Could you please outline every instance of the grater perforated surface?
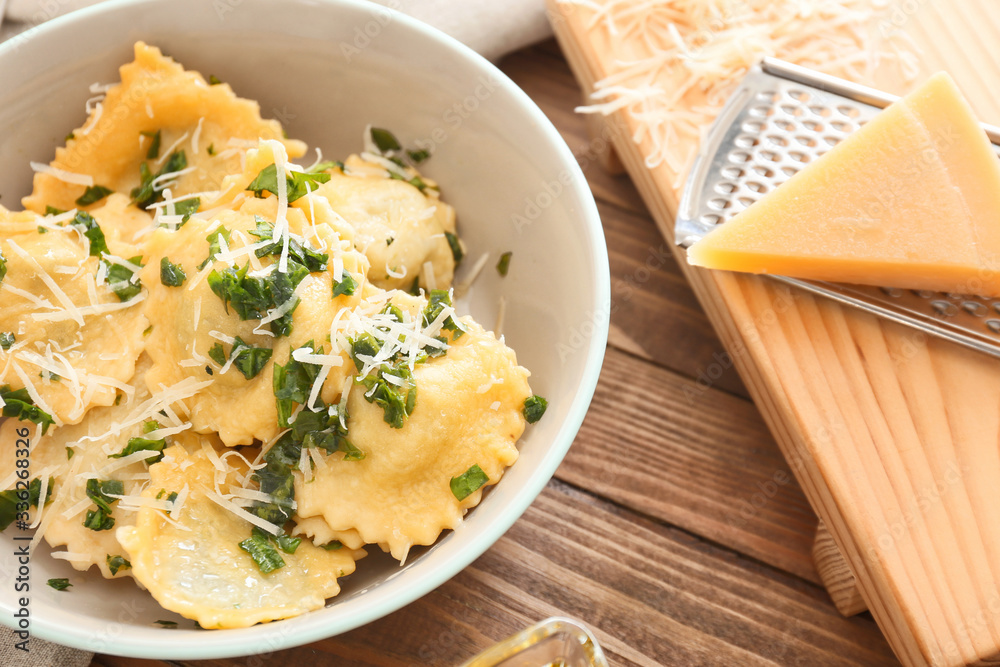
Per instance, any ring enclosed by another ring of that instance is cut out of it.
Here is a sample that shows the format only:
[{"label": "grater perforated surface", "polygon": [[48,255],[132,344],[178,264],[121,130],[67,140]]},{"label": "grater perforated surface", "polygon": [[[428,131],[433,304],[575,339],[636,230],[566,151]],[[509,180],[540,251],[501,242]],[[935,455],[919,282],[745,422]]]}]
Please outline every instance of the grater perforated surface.
[{"label": "grater perforated surface", "polygon": [[[715,122],[687,180],[675,223],[675,240],[685,248],[768,193],[862,125],[897,98],[887,94],[780,61],[767,59],[748,73]],[[973,348],[1000,358],[1000,299],[955,294],[821,282],[774,276],[773,278]],[[1000,130],[983,125],[1000,155]]]}]

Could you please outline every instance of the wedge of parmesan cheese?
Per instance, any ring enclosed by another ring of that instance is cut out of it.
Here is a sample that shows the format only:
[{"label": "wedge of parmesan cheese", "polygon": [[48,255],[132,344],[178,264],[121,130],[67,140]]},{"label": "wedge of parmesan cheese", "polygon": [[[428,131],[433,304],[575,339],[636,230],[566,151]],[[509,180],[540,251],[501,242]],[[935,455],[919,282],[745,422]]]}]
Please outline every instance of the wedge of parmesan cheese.
[{"label": "wedge of parmesan cheese", "polygon": [[948,75],[940,73],[869,121],[866,125],[769,194],[688,249],[689,263],[715,269],[786,275],[800,278],[1000,297],[1000,164],[970,107]]}]

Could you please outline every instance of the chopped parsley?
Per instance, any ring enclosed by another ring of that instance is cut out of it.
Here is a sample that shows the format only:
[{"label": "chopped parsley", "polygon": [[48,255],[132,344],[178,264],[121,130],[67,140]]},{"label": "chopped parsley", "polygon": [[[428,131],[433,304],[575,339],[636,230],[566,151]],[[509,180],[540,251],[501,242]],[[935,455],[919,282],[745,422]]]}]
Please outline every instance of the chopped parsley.
[{"label": "chopped parsley", "polygon": [[[417,389],[410,362],[400,350],[364,375],[355,378],[356,383],[364,385],[366,400],[382,408],[384,421],[394,428],[402,428],[406,419],[416,407]],[[376,327],[383,334],[364,332],[349,340],[351,348],[350,353],[358,371],[362,371],[379,353],[389,336],[393,335],[389,326]],[[446,310],[452,306],[449,291],[432,289],[428,303],[421,315],[424,328],[441,318],[441,327],[452,332],[455,339],[464,334],[464,330]],[[443,335],[436,338],[442,345],[423,345],[413,361],[421,364],[432,357],[439,357],[446,354],[448,341]],[[381,314],[390,314],[395,321],[403,322],[403,313],[394,304],[387,304]]]},{"label": "chopped parsley", "polygon": [[43,436],[54,421],[51,415],[35,405],[26,389],[12,390],[10,385],[3,385],[0,389],[0,398],[4,403],[1,414],[5,417],[12,417],[22,421],[29,421],[41,425]]},{"label": "chopped parsley", "polygon": [[[428,299],[428,303],[423,312],[423,327],[428,326],[438,318],[446,307],[451,307],[452,303],[449,291],[445,290],[431,290]],[[448,316],[442,325],[442,329],[452,331],[455,339],[460,338],[466,331],[456,322],[452,316]]]},{"label": "chopped parsley", "polygon": [[338,550],[344,546],[340,541],[334,540],[332,541],[320,546],[325,550],[330,551]]},{"label": "chopped parsley", "polygon": [[54,479],[50,477],[47,482],[47,486],[44,500],[40,499],[41,493],[41,478],[35,478],[29,483],[28,492],[28,501],[31,506],[38,507],[40,503],[48,504],[51,500],[52,495],[55,483]]},{"label": "chopped parsley", "polygon": [[110,495],[124,495],[124,484],[118,480],[111,480],[101,481],[93,478],[86,481],[86,494],[96,506],[97,510],[88,510],[83,525],[91,530],[98,531],[108,530],[114,527],[115,519],[111,516],[112,511],[111,505],[118,499],[110,497]]},{"label": "chopped parsley", "polygon": [[90,241],[90,248],[89,252],[90,256],[100,257],[103,253],[109,253],[109,251],[104,234],[95,218],[85,211],[78,211],[69,224],[80,231]]},{"label": "chopped parsley", "polygon": [[528,423],[535,423],[541,419],[545,412],[548,404],[546,399],[540,396],[534,395],[525,399],[522,412],[525,418]]},{"label": "chopped parsley", "polygon": [[417,188],[422,192],[425,192],[427,188],[436,189],[425,182],[419,175],[408,178],[395,172],[389,172],[389,176],[391,179],[404,181]]},{"label": "chopped parsley", "polygon": [[332,293],[333,298],[342,295],[346,295],[350,296],[354,294],[359,284],[357,280],[348,272],[345,270],[342,274],[342,278],[340,281],[333,284]]},{"label": "chopped parsley", "polygon": [[458,237],[454,234],[446,231],[445,236],[451,250],[456,267],[458,266],[464,257],[464,252]]},{"label": "chopped parsley", "polygon": [[52,216],[59,215],[66,212],[65,210],[54,207],[50,205],[46,205],[45,212],[44,216]]},{"label": "chopped parsley", "polygon": [[474,464],[467,471],[456,477],[451,478],[450,483],[450,487],[453,494],[459,501],[463,500],[488,482],[489,478],[478,464]]},{"label": "chopped parsley", "polygon": [[267,574],[285,566],[285,562],[271,542],[270,536],[259,528],[254,527],[250,537],[239,543],[239,547],[249,554],[261,573]]},{"label": "chopped parsley", "polygon": [[318,163],[306,170],[307,173],[314,174],[328,171],[335,168],[343,171],[345,167],[343,162],[336,160],[331,160]]},{"label": "chopped parsley", "polygon": [[112,575],[116,574],[121,570],[126,570],[131,569],[132,566],[130,562],[121,555],[115,555],[107,554],[106,559],[107,565]]},{"label": "chopped parsley", "polygon": [[[271,524],[282,526],[291,518],[295,492],[293,470],[298,469],[302,448],[318,447],[329,453],[343,452],[345,461],[363,460],[365,454],[347,441],[346,415],[341,415],[337,405],[327,406],[321,397],[317,397],[314,410],[304,406],[321,369],[321,365],[296,361],[291,355],[285,365],[274,364],[273,388],[276,399],[280,427],[290,429],[282,434],[264,456],[265,466],[253,474],[261,492],[272,497],[270,502],[257,501],[247,510]],[[264,574],[284,566],[284,562],[277,550],[293,554],[302,539],[289,537],[283,533],[273,537],[255,527],[249,537],[238,545],[251,556]],[[319,354],[324,352],[311,341],[302,347]],[[288,423],[296,403],[302,405],[293,422]]]},{"label": "chopped parsley", "polygon": [[206,150],[208,155],[211,156],[215,156],[216,152],[214,147],[214,143],[210,143]]},{"label": "chopped parsley", "polygon": [[15,345],[16,339],[14,332],[0,332],[0,347],[5,350],[9,350],[11,346]]},{"label": "chopped parsley", "polygon": [[140,134],[152,140],[146,155],[146,159],[149,160],[158,159],[161,145],[161,131],[159,130],[154,131],[141,131]]},{"label": "chopped parsley", "polygon": [[297,549],[301,542],[301,538],[293,537],[283,534],[279,534],[273,538],[280,550],[288,554],[293,555]]},{"label": "chopped parsley", "polygon": [[[291,472],[297,467],[302,445],[290,431],[282,435],[264,456],[266,466],[254,473],[254,479],[259,483],[260,491],[273,497],[273,502],[256,501],[249,509],[253,514],[275,525],[283,526],[291,517],[294,500],[294,479]],[[273,543],[282,551],[293,555],[300,543],[302,538],[293,538],[283,533],[273,536],[255,527],[249,538],[238,545],[248,553],[264,574],[284,566],[284,562]]]},{"label": "chopped parsley", "polygon": [[178,626],[177,622],[168,620],[156,620],[155,623],[165,628],[172,629],[176,629]]},{"label": "chopped parsley", "polygon": [[[276,363],[274,367],[273,380],[273,390],[277,403],[278,421],[280,428],[287,428],[291,425],[289,419],[296,403],[303,404],[307,402],[312,386],[319,374],[321,367],[317,364],[297,361],[290,354],[287,363],[283,366]],[[317,346],[311,339],[309,342],[297,349],[308,349],[312,352],[321,354],[325,351],[322,346]]]},{"label": "chopped parsley", "polygon": [[113,193],[113,190],[101,185],[87,186],[83,195],[75,200],[76,205],[80,207],[84,207],[95,203]]},{"label": "chopped parsley", "polygon": [[214,271],[208,277],[210,287],[218,283],[223,294],[216,292],[226,303],[232,302],[235,310],[241,319],[262,318],[271,309],[292,302],[290,309],[281,317],[271,322],[271,330],[277,336],[289,335],[291,328],[292,315],[299,302],[293,291],[309,272],[307,268],[295,261],[289,259],[287,272],[275,271],[268,276],[260,277],[246,277],[248,265],[241,270],[234,268],[229,269],[222,274],[221,281],[212,279],[218,274]]},{"label": "chopped parsley", "polygon": [[13,490],[0,491],[0,531],[6,530],[14,521],[18,512],[17,507],[18,503],[17,492]]},{"label": "chopped parsley", "polygon": [[71,460],[75,454],[75,450],[72,447],[66,446],[67,460]]},{"label": "chopped parsley", "polygon": [[[286,176],[286,188],[287,202],[291,203],[311,192],[316,190],[319,184],[329,181],[330,174],[320,172],[316,173],[295,171]],[[248,186],[246,190],[254,192],[257,197],[263,197],[265,192],[269,192],[277,196],[278,192],[276,164],[272,164],[264,168]]]},{"label": "chopped parsley", "polygon": [[1,284],[7,273],[7,261],[0,249],[0,282]]},{"label": "chopped parsley", "polygon": [[[299,362],[290,355],[287,363],[283,366],[274,364],[273,389],[276,399],[279,423],[282,428],[291,427],[289,446],[295,448],[293,462],[297,465],[300,447],[318,447],[330,453],[344,452],[344,460],[362,460],[365,454],[347,441],[347,431],[341,424],[346,422],[346,415],[341,415],[337,405],[327,406],[321,397],[317,397],[315,410],[305,408],[297,413],[294,423],[288,421],[296,404],[304,405],[308,400],[313,384],[317,379],[322,366],[306,362]],[[311,340],[302,347],[320,354],[324,351],[322,347],[317,348]]]},{"label": "chopped parsley", "polygon": [[172,503],[176,500],[178,496],[178,492],[172,492],[167,496],[167,500]]},{"label": "chopped parsley", "polygon": [[223,302],[228,313],[230,305],[241,320],[258,319],[265,317],[268,311],[291,302],[291,307],[281,316],[270,322],[270,328],[276,337],[286,336],[292,331],[292,315],[300,300],[294,295],[295,287],[308,275],[309,270],[294,260],[288,260],[288,272],[275,271],[265,276],[248,276],[249,262],[241,268],[231,267],[224,269],[221,273],[213,269],[207,279],[210,288]]},{"label": "chopped parsley", "polygon": [[62,382],[62,376],[51,372],[44,368],[37,376],[49,382]]},{"label": "chopped parsley", "polygon": [[212,262],[221,251],[220,237],[224,239],[228,248],[231,238],[231,233],[229,229],[221,225],[205,238],[209,245],[209,253],[207,258],[198,266],[198,270],[202,270]]},{"label": "chopped parsley", "polygon": [[[178,496],[178,492],[171,492],[167,497],[168,502],[174,502]],[[161,499],[166,493],[165,489],[161,488],[156,497],[157,500]]]},{"label": "chopped parsley", "polygon": [[209,77],[208,81],[210,85],[218,85],[222,83],[222,81],[217,77],[213,74],[210,74]]},{"label": "chopped parsley", "polygon": [[[311,272],[324,271],[327,266],[328,254],[315,251],[307,245],[303,245],[293,238],[289,237],[288,258],[304,266]],[[274,239],[274,225],[260,216],[255,215],[256,229],[248,233],[262,240],[271,239],[272,243],[257,249],[255,253],[259,259],[269,255],[280,256],[283,250],[282,238]]]},{"label": "chopped parsley", "polygon": [[153,203],[162,200],[162,194],[165,184],[161,183],[154,187],[153,182],[162,176],[182,170],[188,166],[185,152],[181,150],[173,153],[169,156],[162,167],[153,175],[147,162],[143,162],[140,167],[141,184],[130,192],[133,204],[144,210]]},{"label": "chopped parsley", "polygon": [[215,343],[208,353],[210,358],[220,366],[225,366],[228,360],[232,359],[232,366],[238,369],[248,381],[258,375],[270,359],[273,351],[268,348],[253,347],[243,341],[240,337],[236,337],[229,355],[226,355],[221,343]]},{"label": "chopped parsley", "polygon": [[[110,287],[122,302],[128,301],[140,293],[142,288],[141,282],[137,278],[133,283],[132,279],[137,273],[127,266],[109,263],[107,274],[107,280]],[[129,263],[142,267],[142,255],[129,258]]]},{"label": "chopped parsley", "polygon": [[507,251],[502,254],[496,266],[497,271],[501,277],[506,277],[508,273],[510,262],[512,255],[512,251]]},{"label": "chopped parsley", "polygon": [[181,265],[172,263],[166,256],[161,258],[160,267],[160,278],[161,282],[164,286],[177,287],[182,286],[187,276]]},{"label": "chopped parsley", "polygon": [[70,583],[68,578],[51,578],[46,582],[48,586],[58,591],[65,591],[74,585]]},{"label": "chopped parsley", "polygon": [[[430,151],[426,149],[408,150],[404,151],[399,141],[393,133],[383,128],[371,127],[369,132],[371,139],[380,155],[404,169],[409,167],[402,158],[407,156],[414,165],[421,163],[430,157]],[[429,188],[437,190],[436,186],[431,185],[424,181],[419,175],[409,176],[401,174],[390,169],[388,173],[389,178],[406,182],[424,192]]]},{"label": "chopped parsley", "polygon": [[[29,483],[26,495],[24,490],[8,490],[0,492],[0,531],[5,530],[15,519],[19,511],[26,511],[28,506],[38,507],[41,493],[41,478],[35,478]],[[55,481],[50,477],[47,486],[47,490],[44,503],[50,503]]]},{"label": "chopped parsley", "polygon": [[[121,458],[135,453],[141,451],[148,451],[157,453],[156,457],[152,455],[144,460],[148,463],[154,463],[160,461],[163,457],[163,451],[166,445],[165,439],[151,439],[140,437],[133,437],[128,440],[126,447],[120,453],[110,455],[109,458]],[[148,434],[163,427],[155,420],[146,421],[143,427],[143,433]]]},{"label": "chopped parsley", "polygon": [[64,139],[67,143],[70,139],[71,140],[75,139],[75,133],[73,132],[69,132],[65,137]]},{"label": "chopped parsley", "polygon": [[297,467],[302,445],[295,441],[290,431],[280,437],[265,455],[265,467],[254,472],[253,478],[259,483],[260,491],[271,496],[275,500],[271,502],[255,501],[248,511],[274,525],[283,526],[292,516],[294,501],[294,479],[291,472]]},{"label": "chopped parsley", "polygon": [[190,219],[191,215],[197,212],[200,206],[200,197],[193,197],[178,201],[173,204],[174,211],[174,215],[178,215],[182,216],[182,220],[175,228],[179,228],[185,224]]},{"label": "chopped parsley", "polygon": [[[388,360],[365,376],[357,378],[354,381],[365,386],[365,398],[369,403],[373,403],[382,408],[384,421],[394,428],[402,428],[406,419],[412,412],[416,405],[417,395],[416,383],[407,361],[398,354]],[[375,357],[381,349],[383,343],[370,333],[363,333],[351,341],[351,356],[359,372],[365,365],[365,361],[362,357]],[[402,322],[402,312],[390,303],[382,312],[389,314],[397,321]]]},{"label": "chopped parsley", "polygon": [[392,132],[382,128],[370,127],[370,135],[372,140],[381,153],[388,153],[394,151],[401,150],[401,146],[398,140]]},{"label": "chopped parsley", "polygon": [[[417,396],[416,382],[408,365],[403,359],[395,364],[383,364],[375,371],[356,381],[366,388],[365,397],[368,402],[373,403],[382,408],[384,421],[394,428],[402,428],[405,420],[412,412],[415,407]],[[352,355],[358,363],[355,353],[356,345],[352,345]]]},{"label": "chopped parsley", "polygon": [[407,150],[406,152],[408,156],[413,163],[418,164],[428,159],[431,155],[430,151],[426,149],[420,149],[416,150]]},{"label": "chopped parsley", "polygon": [[307,409],[300,411],[292,425],[292,436],[295,441],[300,442],[302,447],[315,447],[325,450],[329,455],[339,451],[343,453],[345,461],[358,461],[365,458],[364,453],[347,440],[347,430],[341,424],[340,414],[338,406],[333,405],[314,411]]}]

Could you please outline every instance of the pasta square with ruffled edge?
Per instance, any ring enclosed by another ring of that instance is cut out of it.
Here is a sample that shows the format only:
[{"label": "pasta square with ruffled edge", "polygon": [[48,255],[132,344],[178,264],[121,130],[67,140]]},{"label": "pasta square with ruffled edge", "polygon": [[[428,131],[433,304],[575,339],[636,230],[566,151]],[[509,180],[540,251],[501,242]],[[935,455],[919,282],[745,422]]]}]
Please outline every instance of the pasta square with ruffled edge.
[{"label": "pasta square with ruffled edge", "polygon": [[417,389],[416,405],[401,429],[393,428],[385,421],[382,408],[365,400],[365,386],[356,385],[349,395],[347,429],[352,444],[364,453],[363,460],[351,461],[324,455],[309,482],[297,471],[295,490],[299,517],[322,517],[337,537],[349,543],[351,538],[340,531],[356,531],[366,543],[379,543],[396,558],[402,560],[413,545],[431,545],[443,530],[456,528],[466,511],[481,501],[481,487],[459,501],[450,483],[476,465],[488,478],[487,484],[495,484],[519,455],[515,444],[526,426],[522,408],[531,391],[527,383],[528,371],[517,364],[514,352],[468,318],[462,320],[469,332],[452,342],[445,355],[415,366],[413,373]]},{"label": "pasta square with ruffled edge", "polygon": [[[212,85],[198,72],[187,70],[155,48],[138,41],[135,46],[135,60],[120,68],[121,83],[108,86],[105,96],[96,103],[86,122],[71,133],[65,147],[58,148],[50,167],[91,178],[92,186],[100,186],[116,193],[129,194],[143,185],[142,164],[151,175],[184,172],[173,179],[172,195],[219,190],[224,177],[240,170],[242,153],[263,138],[282,141],[291,157],[303,156],[306,147],[302,142],[284,139],[282,127],[276,120],[262,120],[257,102],[237,97],[227,83]],[[34,178],[34,190],[22,203],[28,209],[43,214],[48,206],[66,210],[83,205],[77,202],[87,191],[87,186],[68,182],[48,173],[37,173]],[[176,169],[180,161],[173,155],[183,153],[183,167]]]},{"label": "pasta square with ruffled edge", "polygon": [[145,508],[140,510],[134,527],[126,527],[118,531],[118,539],[123,544],[131,562],[133,575],[163,607],[195,620],[204,628],[236,628],[298,615],[311,610],[322,608],[326,600],[339,592],[338,578],[354,572],[355,561],[365,553],[345,548],[328,550],[303,540],[292,553],[280,552],[284,566],[265,574],[239,545],[251,535],[252,525],[224,508],[215,500],[226,495],[234,481],[234,473],[223,474],[221,482],[216,479],[217,468],[203,449],[190,454],[181,447],[170,447],[163,461],[150,467],[151,483],[144,495],[153,498],[158,489],[176,490],[187,486],[191,492],[177,523],[167,521],[157,509]]},{"label": "pasta square with ruffled edge", "polygon": [[[280,432],[272,389],[274,360],[284,360],[291,349],[311,341],[324,342],[336,312],[356,302],[362,291],[333,296],[334,278],[337,268],[363,282],[368,262],[327,225],[311,226],[302,209],[290,208],[287,213],[288,226],[297,241],[327,256],[320,271],[304,272],[286,300],[294,300],[294,309],[287,313],[290,324],[289,335],[275,335],[273,324],[267,322],[287,303],[272,303],[243,320],[238,306],[220,296],[215,278],[234,275],[247,266],[247,276],[260,275],[262,282],[278,276],[279,256],[256,257],[264,240],[254,234],[273,227],[277,214],[276,198],[243,200],[238,210],[224,209],[207,220],[197,215],[178,231],[160,230],[152,235],[147,245],[149,258],[142,276],[151,293],[143,308],[152,328],[147,345],[154,364],[146,379],[151,385],[174,383],[185,377],[215,380],[213,384],[189,401],[192,423],[199,432],[218,432],[225,443],[231,446],[270,441]],[[253,378],[240,373],[237,363],[229,363],[237,338],[266,358]],[[322,397],[331,402],[340,390],[351,363],[343,353],[339,367],[331,369]],[[164,259],[181,268],[187,278],[180,286],[164,285],[161,279],[161,263]],[[324,206],[316,202],[313,211]]]},{"label": "pasta square with ruffled edge", "polygon": [[[11,214],[0,206],[0,257],[5,270],[0,282],[0,332],[7,335],[7,344],[0,346],[0,385],[27,389],[36,405],[51,415],[57,425],[78,423],[92,406],[106,406],[134,390],[126,383],[133,377],[136,360],[144,349],[143,333],[149,325],[139,306],[145,296],[140,284],[131,282],[132,271],[119,264],[137,255],[136,247],[106,239],[100,231],[102,219],[90,218],[86,230],[71,217],[57,225],[30,212]],[[115,271],[121,271],[122,284],[115,285]],[[98,244],[111,253],[97,253]]]}]

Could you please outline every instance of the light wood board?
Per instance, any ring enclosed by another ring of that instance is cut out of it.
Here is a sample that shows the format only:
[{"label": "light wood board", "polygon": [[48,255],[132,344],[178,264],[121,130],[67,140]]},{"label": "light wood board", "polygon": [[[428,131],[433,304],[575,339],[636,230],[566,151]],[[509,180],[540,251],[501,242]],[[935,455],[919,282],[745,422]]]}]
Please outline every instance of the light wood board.
[{"label": "light wood board", "polygon": [[[810,501],[851,570],[864,599],[902,663],[909,665],[996,664],[1000,657],[1000,362],[759,277],[705,271],[686,267],[676,249],[685,272]],[[984,123],[1000,122],[1000,2],[912,0],[892,4],[901,27],[912,37],[925,75],[944,68],[953,75]],[[643,147],[631,143],[637,124],[621,111],[606,118],[615,149],[668,240],[678,199],[677,176],[666,166],[646,167]],[[585,91],[613,70],[616,54],[601,27],[589,28],[589,10],[549,2],[557,37]],[[897,95],[906,92],[906,85],[888,70],[871,82]]]}]

